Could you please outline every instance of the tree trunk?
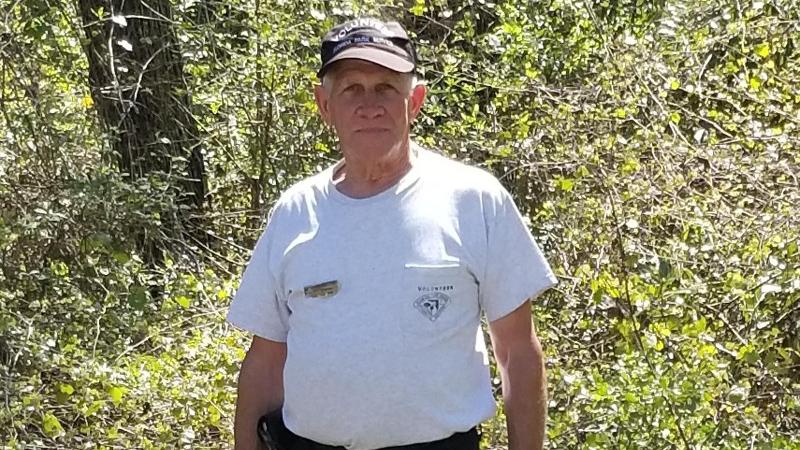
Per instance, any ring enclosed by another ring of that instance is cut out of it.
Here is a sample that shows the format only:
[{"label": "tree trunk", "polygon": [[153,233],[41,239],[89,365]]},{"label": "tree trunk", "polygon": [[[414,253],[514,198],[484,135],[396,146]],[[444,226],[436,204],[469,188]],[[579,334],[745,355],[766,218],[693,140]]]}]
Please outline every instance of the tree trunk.
[{"label": "tree trunk", "polygon": [[149,176],[163,176],[184,212],[171,221],[164,216],[167,236],[176,237],[177,230],[188,230],[193,236],[203,236],[195,219],[202,212],[205,196],[205,170],[197,124],[191,113],[191,101],[183,71],[182,57],[174,29],[172,8],[168,0],[77,0],[86,36],[84,48],[89,64],[89,81],[92,96],[101,120],[111,136],[118,169],[132,181]]}]

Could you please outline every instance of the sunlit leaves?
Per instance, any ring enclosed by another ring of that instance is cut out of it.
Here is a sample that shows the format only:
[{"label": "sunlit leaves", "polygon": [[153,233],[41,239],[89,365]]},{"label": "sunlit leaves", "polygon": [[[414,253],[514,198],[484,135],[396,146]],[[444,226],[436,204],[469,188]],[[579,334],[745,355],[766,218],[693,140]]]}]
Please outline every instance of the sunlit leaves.
[{"label": "sunlit leaves", "polygon": [[81,98],[81,104],[84,108],[88,109],[92,107],[94,104],[94,102],[91,96],[86,95]]},{"label": "sunlit leaves", "polygon": [[133,46],[128,40],[122,39],[116,41],[116,44],[125,50],[129,52],[133,51]]},{"label": "sunlit leaves", "polygon": [[120,15],[116,15],[111,17],[112,22],[113,22],[121,27],[127,27],[127,21],[125,17]]},{"label": "sunlit leaves", "polygon": [[122,402],[124,396],[127,391],[125,388],[117,386],[113,386],[108,389],[108,393],[109,397],[114,405],[120,405]]},{"label": "sunlit leaves", "polygon": [[770,47],[769,43],[760,43],[762,44],[758,44],[755,48],[755,52],[759,57],[764,58],[768,57],[770,54]]},{"label": "sunlit leaves", "polygon": [[415,1],[414,5],[410,8],[409,7],[409,12],[417,16],[421,16],[426,10],[425,4],[425,0],[415,0]]},{"label": "sunlit leaves", "polygon": [[[429,89],[428,102],[415,129],[418,141],[493,171],[511,191],[561,280],[558,290],[537,299],[534,310],[547,353],[550,392],[548,428],[549,448],[682,448],[681,428],[693,448],[793,448],[800,403],[796,400],[798,295],[797,151],[798,75],[790,19],[799,13],[792,1],[742,2],[740,10],[729,2],[465,2],[426,1],[398,3],[383,10],[372,2],[259,2],[248,2],[180,2],[174,21],[196,120],[203,126],[203,150],[214,172],[209,181],[214,200],[205,214],[213,218],[202,241],[165,239],[163,267],[146,265],[128,229],[159,235],[176,226],[172,212],[181,210],[159,194],[173,184],[177,171],[131,184],[113,170],[117,154],[108,151],[108,131],[97,125],[95,101],[111,91],[89,92],[81,31],[51,9],[36,10],[39,20],[25,20],[12,43],[28,43],[8,60],[0,119],[0,236],[0,357],[16,357],[9,410],[0,411],[0,424],[16,447],[178,448],[225,447],[231,440],[236,371],[247,347],[246,337],[224,328],[222,317],[270,204],[289,184],[339,159],[337,145],[317,120],[312,88],[318,59],[315,38],[342,16],[359,13],[397,15],[420,40],[421,72]],[[160,42],[158,36],[136,37],[128,33],[135,19],[118,9],[95,10],[97,22],[115,30],[112,51],[121,58]],[[505,441],[503,410],[483,428],[488,443],[502,449]],[[184,142],[181,137],[161,133],[147,142],[158,147]],[[36,1],[18,3],[20,8],[47,6]],[[14,45],[1,48],[5,59]]]},{"label": "sunlit leaves", "polygon": [[45,434],[50,437],[57,437],[64,434],[64,429],[62,425],[57,417],[50,413],[45,413],[42,419],[42,427]]},{"label": "sunlit leaves", "polygon": [[178,305],[184,309],[190,308],[189,307],[191,302],[189,298],[186,296],[176,296],[175,301]]},{"label": "sunlit leaves", "polygon": [[572,191],[573,188],[575,183],[573,179],[567,178],[556,178],[555,181],[556,186],[561,190],[567,192]]}]

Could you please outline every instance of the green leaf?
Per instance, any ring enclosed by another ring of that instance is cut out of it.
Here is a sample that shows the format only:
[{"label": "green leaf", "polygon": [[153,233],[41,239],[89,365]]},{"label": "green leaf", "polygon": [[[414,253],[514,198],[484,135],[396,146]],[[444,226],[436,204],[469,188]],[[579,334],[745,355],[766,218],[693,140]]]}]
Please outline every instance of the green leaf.
[{"label": "green leaf", "polygon": [[426,10],[425,5],[425,0],[416,0],[415,4],[413,7],[409,8],[409,12],[410,12],[416,16],[421,16],[425,11]]},{"label": "green leaf", "polygon": [[84,408],[82,412],[83,416],[88,417],[94,415],[102,409],[104,405],[104,401],[96,400]]},{"label": "green leaf", "polygon": [[574,186],[574,180],[569,178],[558,178],[557,177],[556,182],[557,187],[563,191],[567,192],[572,191],[572,190]]},{"label": "green leaf", "polygon": [[120,251],[117,250],[112,253],[113,258],[118,262],[122,264],[124,264],[130,261],[130,256],[128,253]]},{"label": "green leaf", "polygon": [[670,89],[672,90],[676,90],[680,88],[681,84],[677,79],[673,79],[670,84]]},{"label": "green leaf", "polygon": [[207,411],[208,415],[210,424],[216,426],[220,423],[221,418],[221,414],[219,408],[214,405],[207,405]]},{"label": "green leaf", "polygon": [[178,296],[176,297],[175,298],[175,302],[183,308],[188,309],[190,305],[190,300],[188,297],[184,296]]},{"label": "green leaf", "polygon": [[697,332],[700,333],[706,331],[707,326],[707,322],[705,318],[706,317],[702,317],[696,321],[694,325]]},{"label": "green leaf", "polygon": [[60,423],[59,419],[50,413],[46,413],[43,417],[42,427],[45,434],[50,437],[57,437],[64,434],[64,429]]},{"label": "green leaf", "polygon": [[747,363],[752,364],[758,361],[759,357],[758,353],[752,345],[753,344],[748,344],[741,347],[737,353],[737,359],[746,361]]},{"label": "green leaf", "polygon": [[770,44],[765,42],[760,44],[755,47],[755,53],[762,58],[767,58],[770,54]]},{"label": "green leaf", "polygon": [[65,277],[69,272],[69,268],[64,262],[58,261],[60,262],[55,262],[51,263],[51,270],[53,274],[59,277]]},{"label": "green leaf", "polygon": [[86,109],[87,109],[91,108],[94,104],[93,98],[88,95],[86,95],[82,97],[81,101],[81,105]]},{"label": "green leaf", "polygon": [[519,35],[523,30],[521,26],[517,23],[507,22],[502,25],[502,27],[503,31],[511,35]]},{"label": "green leaf", "polygon": [[672,112],[670,115],[670,121],[676,124],[677,124],[681,121],[681,117],[680,113],[676,112]]},{"label": "green leaf", "polygon": [[121,402],[126,392],[125,388],[115,386],[108,389],[108,394],[115,405],[119,405]]},{"label": "green leaf", "polygon": [[70,395],[74,393],[74,387],[69,384],[61,384],[59,387],[59,391],[67,395]]},{"label": "green leaf", "polygon": [[639,162],[634,159],[626,159],[621,168],[621,172],[625,175],[629,175],[638,171],[640,167]]}]

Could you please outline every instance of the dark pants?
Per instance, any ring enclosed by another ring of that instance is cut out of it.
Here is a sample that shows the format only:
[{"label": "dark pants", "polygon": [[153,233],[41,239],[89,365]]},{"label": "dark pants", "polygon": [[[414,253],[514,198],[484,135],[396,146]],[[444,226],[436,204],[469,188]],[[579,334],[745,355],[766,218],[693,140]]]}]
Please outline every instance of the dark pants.
[{"label": "dark pants", "polygon": [[[277,443],[281,450],[345,450],[345,447],[325,445],[297,435],[292,432],[284,425],[281,412],[277,411],[263,417],[261,422],[266,422],[264,428],[269,430],[270,440]],[[464,432],[456,433],[447,438],[435,441],[385,448],[377,450],[479,450],[479,443],[480,439],[476,428]],[[266,436],[262,435],[262,439],[267,440]]]}]

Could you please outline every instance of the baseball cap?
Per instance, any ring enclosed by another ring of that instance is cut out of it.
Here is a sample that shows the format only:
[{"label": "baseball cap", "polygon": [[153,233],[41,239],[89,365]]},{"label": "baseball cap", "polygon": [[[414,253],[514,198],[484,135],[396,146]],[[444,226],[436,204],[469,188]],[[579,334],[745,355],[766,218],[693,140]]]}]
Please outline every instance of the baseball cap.
[{"label": "baseball cap", "polygon": [[394,71],[406,73],[412,72],[416,69],[417,61],[416,52],[406,32],[398,22],[394,21],[385,22],[379,19],[368,17],[362,17],[337,25],[324,35],[321,46],[321,60],[322,64],[317,74],[320,79],[334,62],[344,59],[361,59],[380,65]]}]

